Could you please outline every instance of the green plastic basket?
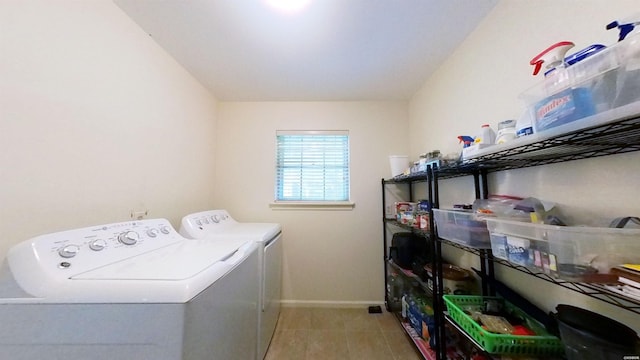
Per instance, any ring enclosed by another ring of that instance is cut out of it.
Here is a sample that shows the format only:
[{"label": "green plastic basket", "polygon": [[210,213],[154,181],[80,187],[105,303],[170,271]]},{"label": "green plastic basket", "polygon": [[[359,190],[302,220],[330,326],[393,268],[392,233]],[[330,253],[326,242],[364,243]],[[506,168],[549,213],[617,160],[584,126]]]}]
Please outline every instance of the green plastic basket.
[{"label": "green plastic basket", "polygon": [[494,299],[498,298],[475,296],[451,295],[443,295],[449,315],[459,326],[489,353],[498,354],[509,354],[543,356],[563,355],[564,351],[563,346],[559,338],[549,334],[542,325],[533,319],[521,310],[506,301],[505,302],[507,310],[525,319],[525,323],[528,328],[535,332],[535,336],[499,334],[492,333],[484,329],[468,315],[463,311],[462,307],[469,306],[477,306],[482,307],[485,300]]}]

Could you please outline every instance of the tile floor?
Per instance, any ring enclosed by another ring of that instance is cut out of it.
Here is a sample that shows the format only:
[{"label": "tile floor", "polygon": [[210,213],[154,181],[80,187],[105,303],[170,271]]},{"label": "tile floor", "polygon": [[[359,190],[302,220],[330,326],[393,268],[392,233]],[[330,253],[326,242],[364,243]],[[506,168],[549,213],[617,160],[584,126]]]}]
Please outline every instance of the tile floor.
[{"label": "tile floor", "polygon": [[268,351],[265,360],[370,360],[418,360],[422,359],[398,322],[393,315],[385,311],[381,314],[369,314],[366,308],[282,308],[277,327]]}]

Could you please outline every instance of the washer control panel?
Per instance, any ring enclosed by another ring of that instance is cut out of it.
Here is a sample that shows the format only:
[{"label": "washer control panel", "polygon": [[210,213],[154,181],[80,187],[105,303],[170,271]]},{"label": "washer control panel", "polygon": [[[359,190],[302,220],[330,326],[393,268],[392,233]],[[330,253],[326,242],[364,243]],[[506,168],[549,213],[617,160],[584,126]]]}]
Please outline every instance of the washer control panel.
[{"label": "washer control panel", "polygon": [[208,234],[224,231],[224,227],[237,223],[229,214],[226,210],[220,210],[211,210],[192,214],[187,216],[182,219],[181,228],[180,232],[183,236],[191,238],[200,238]]},{"label": "washer control panel", "polygon": [[110,224],[96,226],[43,235],[19,244],[12,248],[8,256],[30,262],[36,261],[44,272],[64,272],[66,277],[101,267],[112,263],[178,243],[184,240],[166,219],[146,219],[141,220]]}]

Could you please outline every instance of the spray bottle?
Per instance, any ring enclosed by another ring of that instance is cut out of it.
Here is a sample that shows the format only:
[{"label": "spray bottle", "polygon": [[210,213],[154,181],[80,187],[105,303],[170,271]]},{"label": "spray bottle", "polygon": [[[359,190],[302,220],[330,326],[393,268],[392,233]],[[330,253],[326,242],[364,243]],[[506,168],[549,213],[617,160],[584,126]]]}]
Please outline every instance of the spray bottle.
[{"label": "spray bottle", "polygon": [[574,77],[570,75],[571,68],[565,61],[566,52],[574,46],[573,42],[563,41],[550,46],[532,59],[530,64],[535,66],[534,75],[538,73],[544,64],[549,71],[545,72],[544,87],[546,97],[534,104],[534,132],[538,132],[595,114],[595,108],[590,87],[574,87]]},{"label": "spray bottle", "polygon": [[534,67],[533,75],[537,75],[541,69],[544,63],[546,69],[551,69],[555,68],[564,63],[565,54],[575,45],[573,42],[567,41],[562,41],[552,45],[533,58],[530,62]]},{"label": "spray bottle", "polygon": [[474,138],[470,136],[464,135],[462,135],[457,137],[459,141],[459,143],[463,143],[463,148],[466,148],[472,145],[474,141]]},{"label": "spray bottle", "polygon": [[605,26],[607,30],[610,30],[616,28],[619,30],[619,36],[618,40],[619,42],[624,40],[628,34],[632,32],[635,28],[635,26],[636,26],[640,25],[640,21],[632,21],[628,23],[625,23],[621,24],[617,21],[614,21]]},{"label": "spray bottle", "polygon": [[[618,77],[616,93],[616,97],[612,107],[620,107],[631,103],[640,100],[640,37],[637,33],[640,28],[640,21],[632,21],[621,23],[617,21],[613,21],[605,27],[608,30],[616,28],[619,30],[618,44],[616,44],[617,52],[620,57],[621,66],[618,70]],[[640,14],[634,16],[640,19]],[[632,36],[627,35],[633,32]]]},{"label": "spray bottle", "polygon": [[544,65],[545,69],[544,73],[545,79],[545,87],[548,95],[550,95],[563,89],[569,85],[569,75],[566,69],[566,65],[564,61],[566,53],[576,45],[572,42],[568,41],[562,41],[552,45],[534,57],[529,63],[534,66],[533,76],[537,75]]}]

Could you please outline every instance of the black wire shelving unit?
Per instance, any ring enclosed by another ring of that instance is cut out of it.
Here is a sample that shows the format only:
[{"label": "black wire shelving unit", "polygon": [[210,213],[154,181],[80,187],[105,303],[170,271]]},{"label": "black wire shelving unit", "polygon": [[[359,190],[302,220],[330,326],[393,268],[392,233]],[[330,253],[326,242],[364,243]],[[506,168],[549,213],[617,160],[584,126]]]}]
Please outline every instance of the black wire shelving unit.
[{"label": "black wire shelving unit", "polygon": [[[445,179],[468,176],[474,176],[476,199],[488,198],[488,174],[501,171],[519,169],[633,152],[640,150],[640,101],[632,104],[602,113],[534,135],[516,139],[508,143],[480,150],[475,157],[453,162],[434,162],[427,171],[382,180],[383,188],[385,184],[409,184],[409,191],[412,192],[412,184],[416,182],[428,182],[429,198],[435,208],[439,206],[438,181]],[[418,230],[420,235],[434,240],[433,247],[436,257],[441,255],[441,244],[453,246],[481,257],[482,273],[490,277],[494,277],[494,263],[511,268],[537,278],[640,315],[640,301],[626,296],[608,284],[573,282],[563,280],[544,273],[536,273],[525,267],[494,257],[490,249],[477,249],[439,238],[434,231],[428,232]],[[435,337],[440,344],[445,339],[443,315],[437,323],[439,328]],[[441,282],[442,276],[441,261],[434,265],[436,278]],[[493,294],[493,289],[483,281],[483,294]],[[443,360],[446,356],[443,349],[438,349],[438,358]],[[436,288],[434,295],[436,299],[441,295],[441,290]],[[437,311],[444,311],[443,305],[437,302]],[[430,228],[434,229],[433,216],[430,216]]]},{"label": "black wire shelving unit", "polygon": [[[459,162],[446,164],[434,169],[434,181],[450,178],[472,175],[480,178],[486,195],[487,173],[545,165],[639,151],[640,147],[640,103],[635,103],[628,106],[596,115],[584,121],[584,125],[578,128],[570,123],[543,137],[520,138],[503,146],[498,145],[480,153],[476,157]],[[490,254],[491,261],[527,274],[562,287],[630,311],[640,315],[640,301],[626,296],[606,284],[573,282],[561,280],[544,273],[536,273],[526,268],[495,257]],[[475,254],[480,255],[479,249],[470,248],[452,242],[441,240],[445,243]],[[566,127],[574,127],[573,131],[566,131]],[[479,193],[478,183],[476,179],[476,192]]]}]

